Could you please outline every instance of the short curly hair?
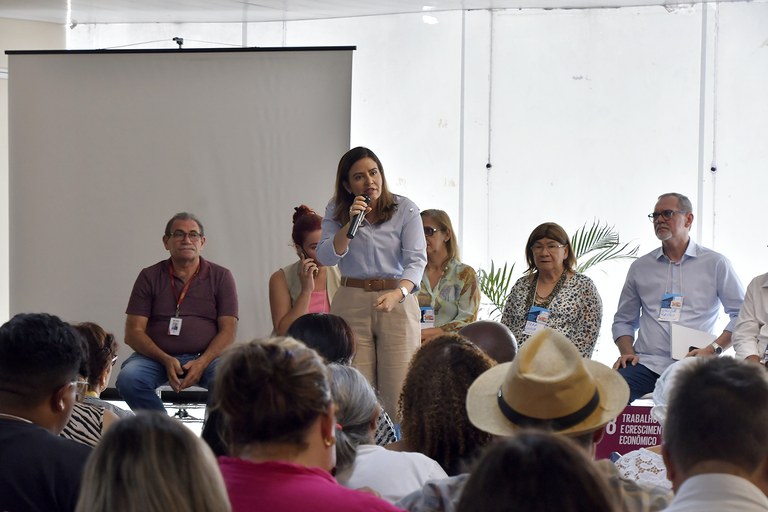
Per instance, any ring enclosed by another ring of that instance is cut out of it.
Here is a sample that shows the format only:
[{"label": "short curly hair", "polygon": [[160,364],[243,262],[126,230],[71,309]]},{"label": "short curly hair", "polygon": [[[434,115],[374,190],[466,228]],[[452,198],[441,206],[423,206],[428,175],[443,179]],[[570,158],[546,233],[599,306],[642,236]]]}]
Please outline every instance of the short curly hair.
[{"label": "short curly hair", "polygon": [[451,333],[438,336],[423,346],[412,358],[399,403],[400,414],[403,419],[401,426],[404,440],[409,450],[418,451],[437,461],[450,476],[463,472],[465,463],[475,457],[479,449],[490,441],[491,436],[470,424],[465,405],[468,389],[477,377],[496,364],[482,350],[463,336]]}]

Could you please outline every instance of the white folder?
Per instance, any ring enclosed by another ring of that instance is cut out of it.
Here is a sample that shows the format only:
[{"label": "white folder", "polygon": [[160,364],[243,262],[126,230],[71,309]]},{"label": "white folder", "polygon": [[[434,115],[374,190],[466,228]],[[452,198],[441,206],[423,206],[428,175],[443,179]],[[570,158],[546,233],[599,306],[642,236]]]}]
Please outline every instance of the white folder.
[{"label": "white folder", "polygon": [[676,360],[683,359],[690,350],[690,347],[699,348],[704,348],[712,343],[717,337],[716,335],[703,331],[683,326],[676,323],[671,323],[671,329],[670,333],[671,341],[671,357]]}]

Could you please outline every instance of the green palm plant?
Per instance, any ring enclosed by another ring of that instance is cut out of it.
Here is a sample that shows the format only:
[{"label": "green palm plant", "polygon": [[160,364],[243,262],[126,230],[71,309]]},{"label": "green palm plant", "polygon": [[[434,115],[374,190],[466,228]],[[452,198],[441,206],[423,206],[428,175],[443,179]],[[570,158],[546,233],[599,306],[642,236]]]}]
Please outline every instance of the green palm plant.
[{"label": "green palm plant", "polygon": [[620,242],[619,234],[613,227],[594,219],[592,225],[588,228],[586,223],[574,233],[571,239],[571,246],[577,261],[576,272],[583,273],[589,269],[601,263],[613,260],[626,259],[635,259],[640,246]]},{"label": "green palm plant", "polygon": [[489,272],[481,268],[478,271],[478,280],[481,291],[490,301],[494,308],[490,313],[491,316],[498,317],[501,313],[512,286],[513,284],[512,278],[515,265],[514,262],[509,268],[506,262],[502,268],[495,268],[492,260]]},{"label": "green palm plant", "polygon": [[[608,261],[624,259],[634,259],[640,247],[635,244],[627,243],[621,243],[619,234],[614,227],[595,219],[590,227],[586,223],[571,236],[571,246],[577,261],[575,271],[581,273]],[[489,314],[493,318],[498,318],[502,311],[513,284],[512,277],[515,264],[509,266],[506,262],[503,267],[497,267],[492,260],[490,270],[478,269],[478,276],[479,285],[482,292],[488,299],[493,308]]]}]

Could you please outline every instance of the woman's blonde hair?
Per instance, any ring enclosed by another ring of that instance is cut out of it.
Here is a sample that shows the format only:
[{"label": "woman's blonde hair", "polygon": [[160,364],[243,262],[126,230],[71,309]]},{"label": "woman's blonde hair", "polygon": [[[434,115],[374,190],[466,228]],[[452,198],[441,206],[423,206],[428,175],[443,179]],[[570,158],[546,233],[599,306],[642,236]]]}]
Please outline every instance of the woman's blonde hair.
[{"label": "woman's blonde hair", "polygon": [[160,412],[141,411],[136,416],[120,419],[104,435],[86,464],[76,512],[97,511],[123,512],[188,512],[231,511],[225,486],[216,461],[208,446],[180,422]]},{"label": "woman's blonde hair", "polygon": [[454,230],[450,219],[448,215],[445,211],[437,209],[427,209],[420,212],[422,218],[426,217],[432,220],[437,224],[439,229],[449,235],[449,239],[445,242],[448,255],[448,261],[455,260],[460,261],[459,249]]}]

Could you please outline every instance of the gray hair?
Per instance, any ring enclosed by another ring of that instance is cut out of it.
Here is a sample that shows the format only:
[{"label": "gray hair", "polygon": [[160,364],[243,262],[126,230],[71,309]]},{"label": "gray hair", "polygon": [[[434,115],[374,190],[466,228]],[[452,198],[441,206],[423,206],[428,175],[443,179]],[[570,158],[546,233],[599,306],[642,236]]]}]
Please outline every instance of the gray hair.
[{"label": "gray hair", "polygon": [[204,227],[202,223],[197,216],[191,213],[187,212],[179,212],[172,217],[167,223],[165,229],[165,236],[170,236],[171,234],[170,230],[173,223],[177,220],[190,220],[196,222],[199,228],[201,235],[205,235],[204,231]]},{"label": "gray hair", "polygon": [[666,197],[673,197],[677,199],[678,203],[678,208],[682,211],[689,213],[692,213],[693,211],[692,203],[688,197],[679,193],[671,192],[669,193],[665,193],[659,196],[658,199],[659,200]]},{"label": "gray hair", "polygon": [[371,419],[380,407],[375,392],[364,376],[355,368],[334,363],[328,365],[330,376],[332,396],[338,408],[337,415],[337,422],[341,425],[341,429],[337,432],[336,441],[337,470],[341,471],[353,464],[355,459],[357,446],[371,443]]}]

